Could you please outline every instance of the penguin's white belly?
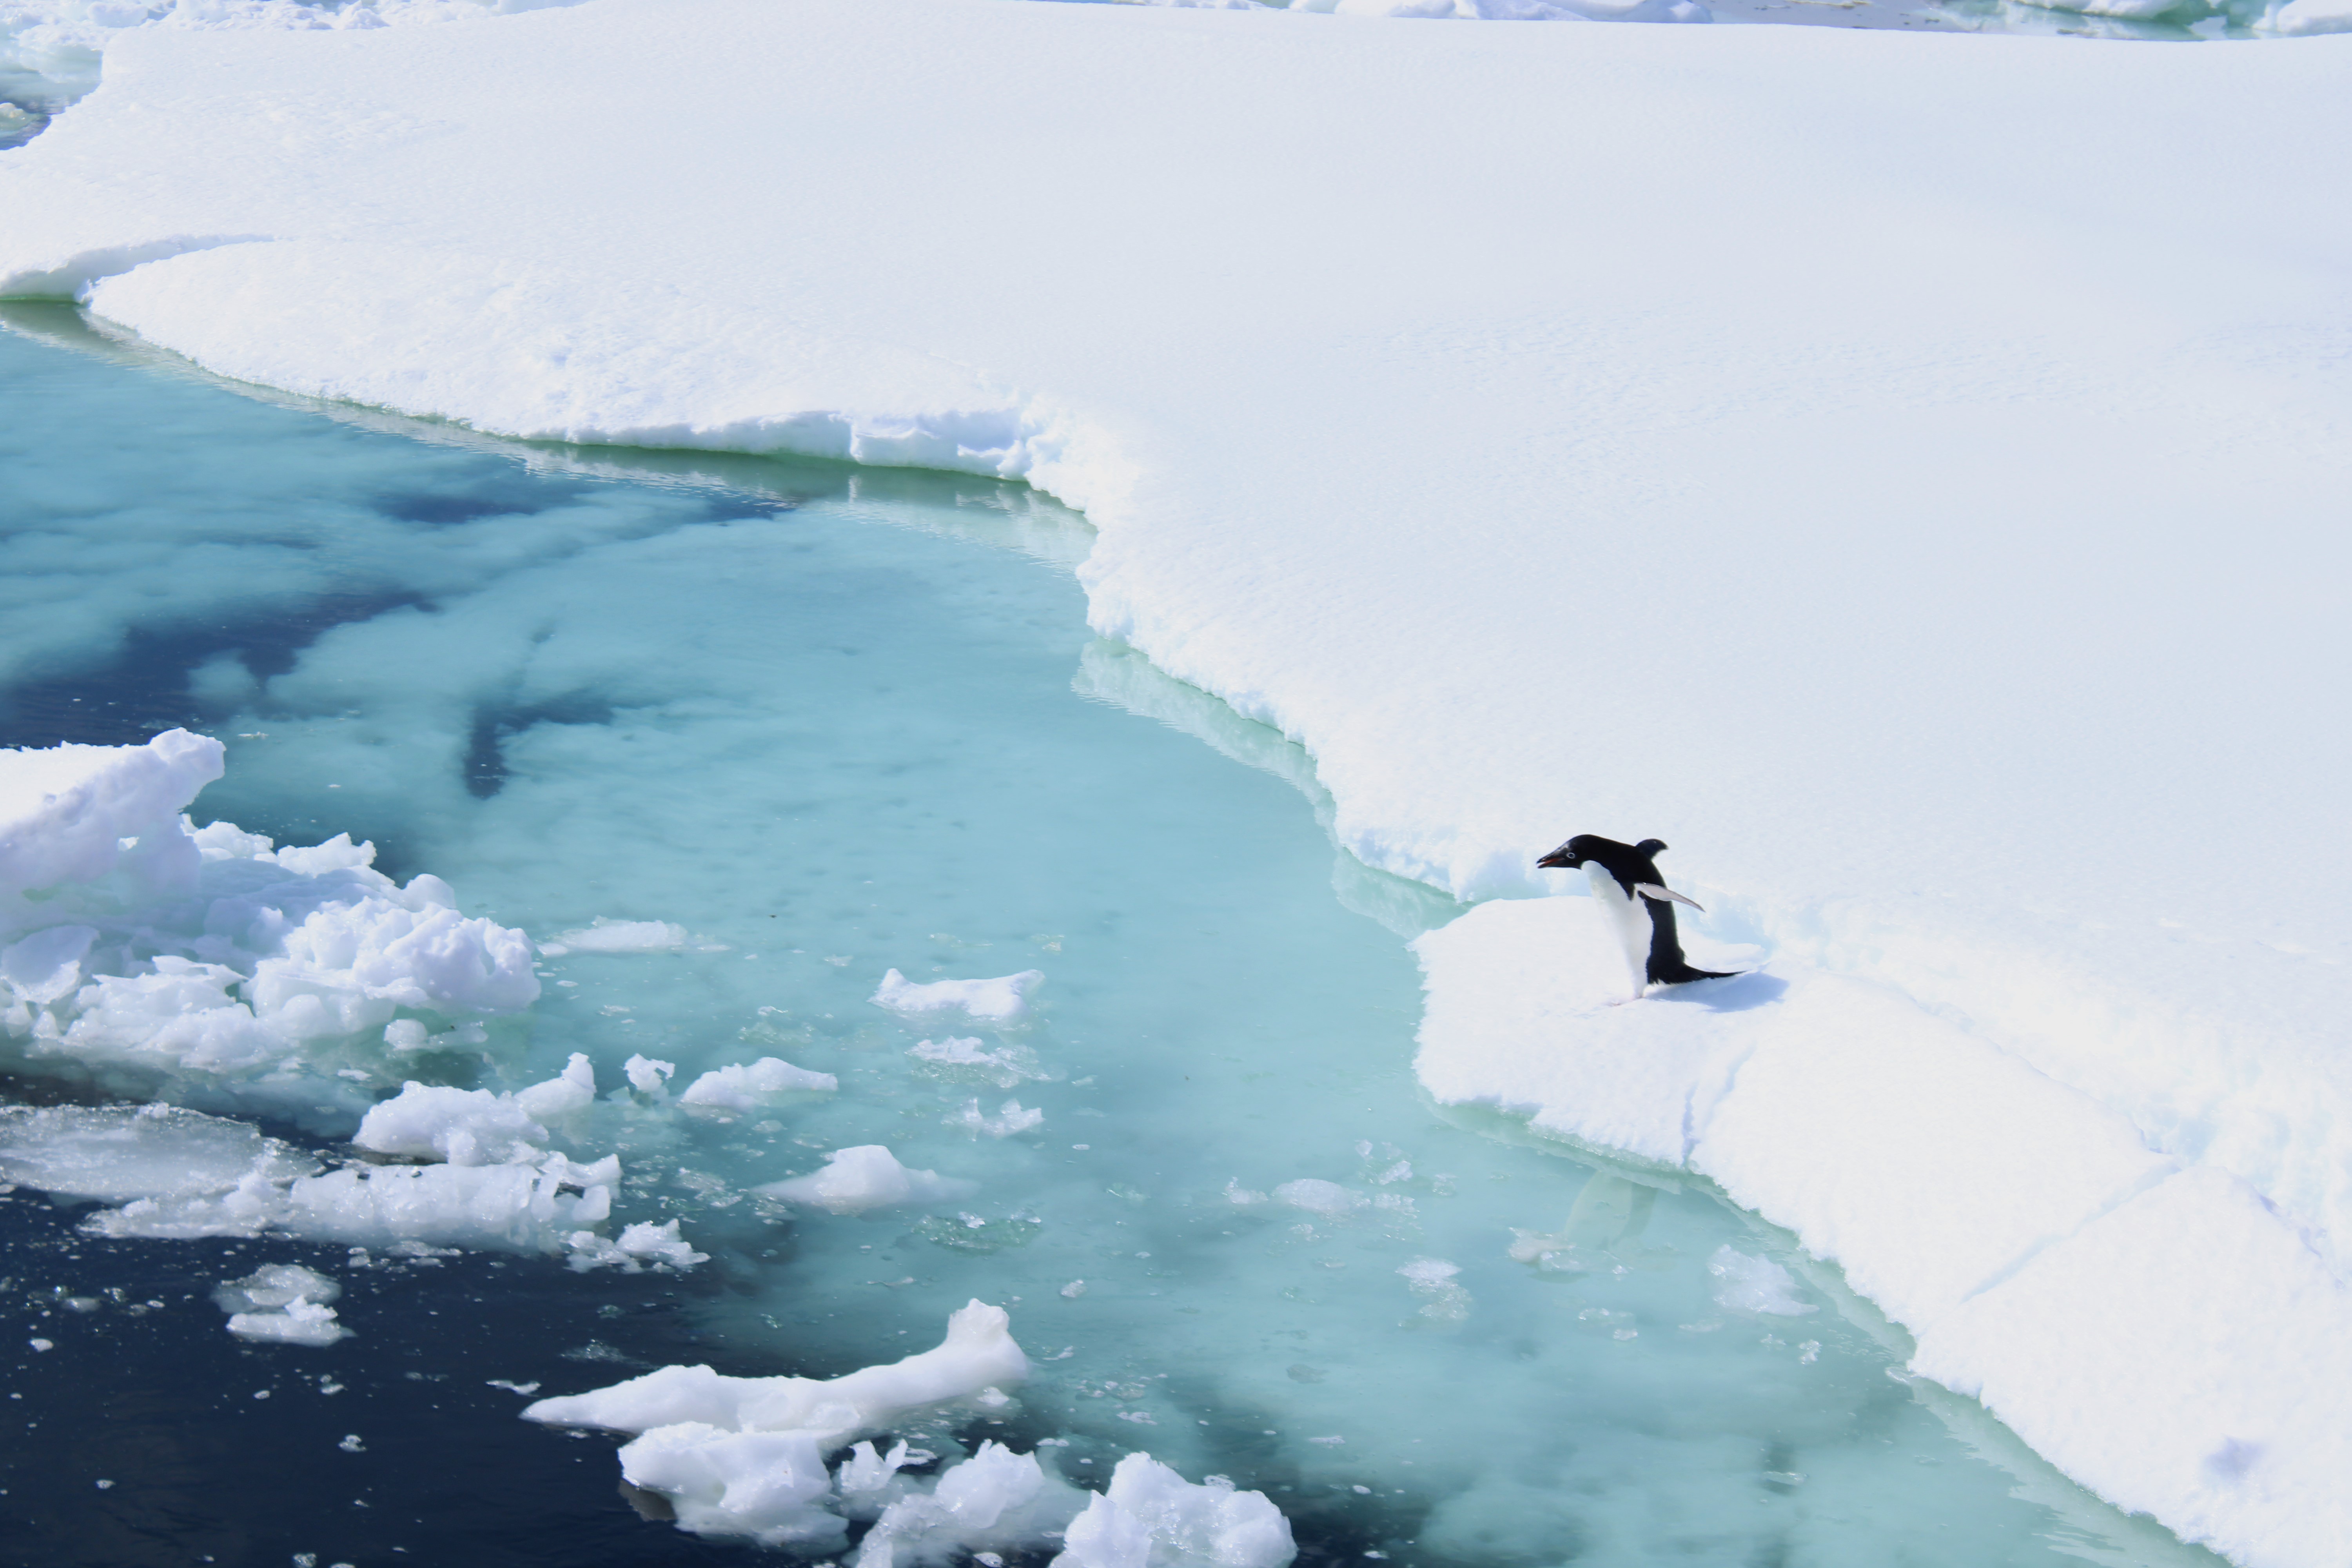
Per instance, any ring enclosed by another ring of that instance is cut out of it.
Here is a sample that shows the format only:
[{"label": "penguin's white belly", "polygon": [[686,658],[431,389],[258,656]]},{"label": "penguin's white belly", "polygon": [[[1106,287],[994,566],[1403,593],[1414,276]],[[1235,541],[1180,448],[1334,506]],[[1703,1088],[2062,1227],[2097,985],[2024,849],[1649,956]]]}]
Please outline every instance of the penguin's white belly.
[{"label": "penguin's white belly", "polygon": [[1638,900],[1627,894],[1611,873],[1597,864],[1588,863],[1583,868],[1604,921],[1620,943],[1633,994],[1639,996],[1646,987],[1652,926],[1650,916]]}]

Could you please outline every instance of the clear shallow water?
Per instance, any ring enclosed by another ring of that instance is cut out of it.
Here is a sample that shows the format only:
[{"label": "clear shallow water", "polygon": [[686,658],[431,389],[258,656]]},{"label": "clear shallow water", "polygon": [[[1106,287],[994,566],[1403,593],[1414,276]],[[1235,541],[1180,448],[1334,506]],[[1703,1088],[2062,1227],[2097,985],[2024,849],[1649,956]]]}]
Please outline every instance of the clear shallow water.
[{"label": "clear shallow water", "polygon": [[[1418,986],[1400,939],[1453,907],[1333,853],[1296,750],[1083,630],[1084,524],[1020,489],[946,477],[674,455],[524,449],[414,425],[248,398],[108,346],[59,308],[7,307],[0,346],[0,743],[132,741],[180,721],[230,741],[230,773],[195,808],[287,839],[372,837],[389,869],[448,877],[468,909],[546,936],[601,916],[685,924],[688,951],[550,960],[546,998],[490,1054],[419,1059],[436,1077],[509,1088],[587,1051],[607,1089],[637,1051],[695,1072],[770,1053],[842,1078],[838,1096],[730,1120],[604,1115],[631,1177],[620,1218],[677,1217],[712,1260],[688,1277],[572,1275],[551,1260],[470,1258],[358,1270],[340,1250],[283,1243],[93,1243],[35,1194],[0,1202],[12,1342],[10,1391],[25,1397],[0,1446],[1,1541],[23,1563],[566,1563],[749,1559],[752,1547],[693,1542],[624,1504],[608,1444],[525,1426],[495,1377],[572,1393],[669,1361],[828,1375],[926,1346],[966,1298],[1002,1301],[1039,1369],[1015,1412],[929,1441],[1060,1439],[1064,1472],[1084,1481],[1132,1448],[1274,1495],[1312,1563],[1958,1564],[2212,1562],[2087,1499],[1965,1403],[1900,1380],[1902,1336],[1708,1191],[1532,1144],[1505,1122],[1433,1110],[1409,1071]],[[865,1000],[889,966],[919,980],[1045,970],[1039,1018],[1013,1036],[1045,1075],[1005,1086],[909,1058],[927,1037]],[[784,1211],[744,1189],[816,1167],[826,1150],[873,1142],[981,1189],[967,1201],[859,1219]],[[337,1276],[352,1339],[328,1350],[239,1346],[205,1297],[212,1283],[284,1259]],[[1797,1269],[1802,1316],[1727,1309],[1705,1264],[1725,1245]],[[1305,1178],[1355,1194],[1349,1213],[1235,1200]],[[1045,1122],[1002,1139],[958,1124],[1014,1096]],[[1549,1237],[1550,1267],[1508,1256],[1518,1230]]]}]

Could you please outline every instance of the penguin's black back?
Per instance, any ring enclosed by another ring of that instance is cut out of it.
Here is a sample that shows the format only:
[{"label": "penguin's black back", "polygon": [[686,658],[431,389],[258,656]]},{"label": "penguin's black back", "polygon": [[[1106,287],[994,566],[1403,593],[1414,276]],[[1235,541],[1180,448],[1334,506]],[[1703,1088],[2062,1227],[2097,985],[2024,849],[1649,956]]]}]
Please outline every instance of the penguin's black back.
[{"label": "penguin's black back", "polygon": [[1727,972],[1701,971],[1689,964],[1680,946],[1675,907],[1670,901],[1648,900],[1635,891],[1638,885],[1665,886],[1664,879],[1656,867],[1654,857],[1669,847],[1654,837],[1631,846],[1592,835],[1579,835],[1567,846],[1580,856],[1601,866],[1650,918],[1651,942],[1645,966],[1649,984],[1673,984],[1707,978],[1727,977]]}]

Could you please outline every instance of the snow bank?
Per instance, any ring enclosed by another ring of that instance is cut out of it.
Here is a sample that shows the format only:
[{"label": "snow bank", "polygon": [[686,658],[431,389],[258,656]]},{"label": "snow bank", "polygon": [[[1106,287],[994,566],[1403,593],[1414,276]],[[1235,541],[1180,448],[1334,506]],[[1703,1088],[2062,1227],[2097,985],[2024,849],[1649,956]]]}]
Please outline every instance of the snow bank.
[{"label": "snow bank", "polygon": [[944,1013],[961,1013],[976,1022],[1002,1025],[1016,1024],[1029,1014],[1028,994],[1045,979],[1042,971],[1031,970],[1009,976],[971,980],[948,980],[921,984],[909,982],[898,969],[889,969],[870,1000],[877,1005],[912,1018]]},{"label": "snow bank", "polygon": [[867,1145],[837,1150],[827,1156],[827,1163],[816,1173],[761,1186],[755,1191],[789,1201],[821,1207],[837,1215],[856,1215],[876,1208],[914,1203],[950,1201],[969,1196],[978,1191],[977,1184],[903,1166],[884,1145]]},{"label": "snow bank", "polygon": [[404,1010],[456,1021],[523,1009],[540,994],[526,936],[458,913],[448,884],[426,873],[401,887],[373,868],[373,847],[340,836],[314,847],[283,847],[221,822],[196,829],[182,809],[223,770],[220,742],[176,730],[139,746],[0,752],[0,1030],[9,1051],[29,1068],[137,1068],[216,1091],[310,1101],[326,1093],[347,1099],[348,1086],[288,1072],[321,1047],[347,1047],[372,1037],[393,1047],[429,1044],[430,1031]]},{"label": "snow bank", "polygon": [[[1587,1010],[1570,912],[1475,914],[1432,959],[1431,1092],[1518,1109],[1559,1133],[1714,1173],[1919,1332],[2023,1290],[2137,1206],[2235,1182],[2334,1285],[2352,1264],[2352,1072],[2340,1047],[2352,845],[2326,782],[2352,771],[2336,706],[2352,401],[2339,373],[2352,205],[2330,200],[2347,40],[2167,50],[1830,29],[1370,26],[1327,16],[904,0],[616,0],[471,27],[123,37],[101,89],[0,166],[0,289],[89,295],[94,310],[227,375],[534,437],[808,452],[1022,477],[1085,509],[1100,533],[1084,570],[1094,626],[1312,752],[1340,842],[1368,864],[1469,898],[1554,891],[1531,858],[1573,830],[1661,838],[1717,936],[1769,952],[1771,973],[1716,993]],[[2085,1417],[2126,1459],[2061,1422],[2035,1440],[2072,1474],[2146,1476],[2152,1512],[2253,1563],[2329,1562],[2352,1521],[2284,1460],[2306,1380],[2229,1347],[2086,1388]],[[2137,1400],[2210,1424],[2193,1390],[2215,1363],[2242,1374],[2273,1433],[2202,1434],[2239,1456],[2191,1484]],[[2040,1352],[1956,1339],[1948,1370],[1997,1405]],[[2263,1342],[2302,1342],[2323,1293],[2231,1309]],[[738,153],[781,172],[776,202],[745,214]],[[62,934],[17,961],[33,991],[77,958]],[[199,1004],[232,984],[200,967],[149,978]],[[607,107],[648,99],[688,108],[650,123]]]}]

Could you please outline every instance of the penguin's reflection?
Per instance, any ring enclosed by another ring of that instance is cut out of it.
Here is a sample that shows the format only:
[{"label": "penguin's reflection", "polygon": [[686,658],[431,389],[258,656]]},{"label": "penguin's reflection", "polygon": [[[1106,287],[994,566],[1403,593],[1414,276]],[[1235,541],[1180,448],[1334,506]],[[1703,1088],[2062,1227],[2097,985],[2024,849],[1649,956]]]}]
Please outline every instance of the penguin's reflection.
[{"label": "penguin's reflection", "polygon": [[1638,1244],[1655,1205],[1657,1188],[1604,1172],[1596,1172],[1580,1191],[1564,1223],[1555,1234],[1514,1228],[1508,1255],[1516,1261],[1531,1264],[1543,1274],[1582,1274],[1621,1266],[1644,1269],[1665,1268],[1675,1255],[1672,1247],[1646,1248]]}]

